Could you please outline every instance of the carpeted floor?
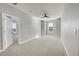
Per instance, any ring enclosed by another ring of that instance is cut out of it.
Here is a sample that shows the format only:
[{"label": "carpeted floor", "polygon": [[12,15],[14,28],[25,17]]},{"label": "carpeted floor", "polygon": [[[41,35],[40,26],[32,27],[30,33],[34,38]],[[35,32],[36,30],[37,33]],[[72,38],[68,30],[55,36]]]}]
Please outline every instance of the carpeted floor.
[{"label": "carpeted floor", "polygon": [[7,50],[1,53],[0,54],[2,56],[66,56],[66,53],[62,43],[60,39],[56,38],[48,37],[41,37],[43,38],[35,39],[34,39],[26,43],[20,45],[16,45],[16,44],[12,46],[7,49],[5,49]]}]

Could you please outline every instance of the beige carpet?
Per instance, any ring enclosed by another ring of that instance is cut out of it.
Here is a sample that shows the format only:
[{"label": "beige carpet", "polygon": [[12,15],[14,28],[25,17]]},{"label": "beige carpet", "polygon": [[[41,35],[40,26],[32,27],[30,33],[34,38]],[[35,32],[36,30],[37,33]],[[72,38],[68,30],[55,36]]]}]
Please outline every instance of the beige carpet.
[{"label": "beige carpet", "polygon": [[14,45],[7,49],[5,49],[7,50],[1,53],[0,54],[0,55],[5,56],[66,56],[66,53],[64,48],[60,39],[48,37],[43,37],[41,38],[32,40],[28,42],[21,45]]}]

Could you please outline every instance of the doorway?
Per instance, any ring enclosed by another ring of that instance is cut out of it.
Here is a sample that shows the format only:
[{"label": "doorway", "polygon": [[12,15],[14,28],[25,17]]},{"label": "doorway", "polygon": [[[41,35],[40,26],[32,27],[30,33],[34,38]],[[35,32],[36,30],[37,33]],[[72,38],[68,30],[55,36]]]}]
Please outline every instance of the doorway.
[{"label": "doorway", "polygon": [[[18,33],[18,29],[17,29],[19,25],[18,24],[18,19],[19,21],[18,17],[8,14],[4,13],[2,13],[2,40],[3,42],[2,46],[3,44],[3,49],[5,49],[9,47],[15,43],[16,43],[18,44],[19,38],[18,34],[19,35]],[[16,37],[16,38],[15,39],[15,37]]]},{"label": "doorway", "polygon": [[48,21],[42,20],[41,23],[41,33],[42,37],[44,35],[52,35],[56,33],[56,20],[46,20]]}]

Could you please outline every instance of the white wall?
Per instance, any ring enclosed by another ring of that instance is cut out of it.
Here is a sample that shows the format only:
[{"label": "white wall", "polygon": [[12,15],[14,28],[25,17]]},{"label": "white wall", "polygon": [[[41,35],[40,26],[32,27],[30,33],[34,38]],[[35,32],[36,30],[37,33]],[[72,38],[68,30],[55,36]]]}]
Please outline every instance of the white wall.
[{"label": "white wall", "polygon": [[[61,22],[61,32],[62,36],[61,37],[63,42],[66,49],[67,55],[73,56],[77,56],[78,54],[78,44],[79,36],[78,38],[79,34],[79,4],[73,4],[75,3],[71,4],[66,4],[64,10],[64,11]],[[78,31],[76,36],[75,34],[75,30],[77,29]]]},{"label": "white wall", "polygon": [[[38,34],[39,34],[40,30],[37,29],[41,28],[37,25],[40,24],[38,20],[37,19],[33,19],[33,17],[28,14],[21,11],[7,4],[0,4],[0,13],[3,12],[10,14],[15,16],[20,17],[20,41],[24,41],[30,39],[34,37]],[[1,35],[1,25],[0,26],[0,35]],[[0,42],[2,38],[1,37],[1,36],[0,37]],[[0,25],[1,23],[1,18],[0,20]],[[0,44],[1,46],[1,41]],[[34,23],[34,21],[35,21],[35,22]]]},{"label": "white wall", "polygon": [[61,18],[57,18],[56,21],[56,35],[59,39],[61,36]]}]

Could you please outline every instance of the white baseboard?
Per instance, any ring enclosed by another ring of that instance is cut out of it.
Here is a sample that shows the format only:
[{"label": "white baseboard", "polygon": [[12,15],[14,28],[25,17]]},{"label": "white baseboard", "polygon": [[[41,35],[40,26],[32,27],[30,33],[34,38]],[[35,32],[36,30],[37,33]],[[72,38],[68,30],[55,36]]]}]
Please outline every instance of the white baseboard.
[{"label": "white baseboard", "polygon": [[69,55],[66,48],[63,40],[61,38],[61,41],[66,52],[67,56],[69,56]]},{"label": "white baseboard", "polygon": [[5,51],[8,47],[2,49],[1,48],[0,53]]},{"label": "white baseboard", "polygon": [[0,51],[0,53],[5,51],[9,46],[5,48],[3,47]]},{"label": "white baseboard", "polygon": [[[20,42],[18,43],[21,44],[25,43],[34,39],[35,38],[33,38]],[[7,48],[3,49],[2,50],[1,48],[0,53],[5,51]]]},{"label": "white baseboard", "polygon": [[[35,39],[39,38],[41,36],[37,37],[36,36],[34,37],[29,39],[19,42],[19,44],[27,43],[28,42]],[[0,50],[0,53],[5,51],[7,48]]]},{"label": "white baseboard", "polygon": [[19,42],[19,44],[22,44],[32,40],[34,39],[29,39]]},{"label": "white baseboard", "polygon": [[22,41],[20,42],[19,40],[19,44],[21,44],[31,41],[31,40],[40,38],[42,36],[35,36],[35,37]]}]

